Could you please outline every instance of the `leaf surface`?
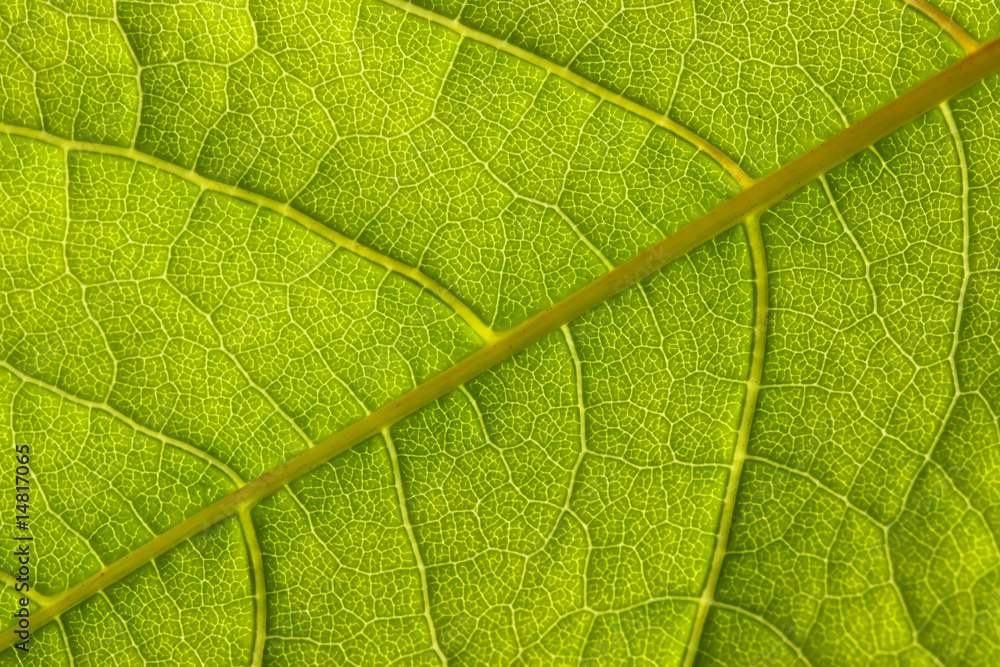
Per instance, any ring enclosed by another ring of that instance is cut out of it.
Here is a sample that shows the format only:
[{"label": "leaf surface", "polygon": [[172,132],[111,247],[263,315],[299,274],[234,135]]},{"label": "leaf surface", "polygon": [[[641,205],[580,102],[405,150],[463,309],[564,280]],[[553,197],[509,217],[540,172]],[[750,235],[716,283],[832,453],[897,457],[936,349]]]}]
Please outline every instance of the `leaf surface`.
[{"label": "leaf surface", "polygon": [[[1000,8],[983,1],[870,0],[832,8],[809,3],[525,3],[516,1],[132,2],[16,0],[0,9],[0,434],[32,449],[32,609],[38,622],[29,654],[5,646],[0,662],[46,665],[612,664],[991,665],[1000,657],[1000,485],[1000,190],[1000,84],[995,42]],[[15,564],[0,563],[3,609],[15,609]],[[5,522],[3,552],[19,544]]]}]

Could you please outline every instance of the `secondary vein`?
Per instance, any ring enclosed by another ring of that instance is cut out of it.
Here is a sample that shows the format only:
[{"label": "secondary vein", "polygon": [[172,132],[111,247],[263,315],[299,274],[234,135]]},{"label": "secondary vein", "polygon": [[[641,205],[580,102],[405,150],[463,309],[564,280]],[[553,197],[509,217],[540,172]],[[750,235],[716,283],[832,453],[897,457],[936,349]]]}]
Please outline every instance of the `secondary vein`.
[{"label": "secondary vein", "polygon": [[417,568],[421,586],[423,614],[425,618],[429,633],[431,648],[443,667],[447,667],[448,661],[438,642],[436,628],[431,613],[430,594],[425,565],[423,559],[410,518],[396,448],[388,427],[382,430],[382,434],[390,461],[402,526],[406,535]]},{"label": "secondary vein", "polygon": [[221,193],[247,201],[291,219],[316,234],[351,252],[392,272],[405,276],[438,298],[454,311],[485,343],[497,338],[496,333],[453,293],[417,268],[404,263],[347,237],[295,208],[289,203],[284,203],[233,185],[227,185],[206,177],[196,172],[134,149],[96,143],[65,139],[43,131],[0,123],[0,133],[20,136],[44,142],[61,148],[67,153],[73,150],[109,155],[130,159],[181,178],[205,190]]},{"label": "secondary vein", "polygon": [[715,547],[693,625],[684,661],[684,667],[691,667],[697,655],[709,608],[716,602],[714,596],[727,550],[733,515],[745,460],[761,381],[766,344],[769,308],[768,274],[764,245],[759,223],[759,214],[748,217],[745,226],[751,251],[754,279],[754,319],[750,369],[747,377],[744,402],[725,493]]},{"label": "secondary vein", "polygon": [[699,135],[664,114],[652,110],[604,87],[578,74],[567,67],[558,65],[536,54],[463,24],[456,19],[449,19],[437,13],[403,0],[381,0],[383,3],[450,29],[463,37],[482,43],[536,66],[596,96],[601,100],[617,106],[675,134],[709,156],[731,175],[744,188],[754,182],[726,153]]},{"label": "secondary vein", "polygon": [[971,53],[981,47],[980,43],[972,37],[949,16],[942,11],[925,0],[901,0],[907,5],[922,13],[946,33],[967,53]]}]

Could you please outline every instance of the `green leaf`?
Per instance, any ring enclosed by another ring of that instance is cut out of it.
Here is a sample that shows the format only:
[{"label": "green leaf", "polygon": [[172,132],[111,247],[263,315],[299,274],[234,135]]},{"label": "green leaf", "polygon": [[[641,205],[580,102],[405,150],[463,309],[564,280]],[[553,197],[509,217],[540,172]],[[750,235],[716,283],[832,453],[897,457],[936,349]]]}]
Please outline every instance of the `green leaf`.
[{"label": "green leaf", "polygon": [[[0,470],[3,480],[0,610],[31,609],[30,652],[14,649],[16,624],[0,634],[2,665],[556,665],[985,665],[1000,662],[1000,83],[1000,6],[990,0],[869,0],[828,6],[805,2],[652,3],[393,0],[114,2],[107,0],[13,0],[0,7]],[[28,532],[16,528],[15,447],[30,450]],[[30,592],[18,592],[16,551],[31,534]]]}]

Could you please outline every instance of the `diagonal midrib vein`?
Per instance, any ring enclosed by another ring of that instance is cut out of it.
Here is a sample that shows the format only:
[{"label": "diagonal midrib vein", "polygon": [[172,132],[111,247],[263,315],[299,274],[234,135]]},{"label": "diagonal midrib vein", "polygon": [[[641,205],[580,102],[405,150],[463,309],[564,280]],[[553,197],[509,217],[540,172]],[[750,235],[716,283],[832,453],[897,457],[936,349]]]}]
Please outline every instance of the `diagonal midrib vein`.
[{"label": "diagonal midrib vein", "polygon": [[[500,335],[479,350],[400,397],[261,476],[170,529],[61,594],[32,617],[34,628],[41,626],[203,530],[246,509],[358,443],[388,427],[534,343],[585,312],[645,278],[682,255],[781,200],[810,181],[982,79],[1000,70],[1000,41],[999,37],[796,159],[759,180],[735,196],[601,277]],[[0,634],[0,652],[10,647],[16,638],[13,626]]]},{"label": "diagonal midrib vein", "polygon": [[0,123],[0,133],[25,137],[56,146],[67,152],[73,150],[115,156],[132,160],[171,174],[197,186],[203,191],[212,191],[244,200],[293,220],[310,231],[345,249],[390,271],[405,276],[438,298],[456,313],[485,343],[496,339],[496,333],[457,296],[418,268],[395,259],[338,232],[292,206],[234,185],[228,185],[172,163],[131,148],[67,139],[42,131],[4,123]]}]

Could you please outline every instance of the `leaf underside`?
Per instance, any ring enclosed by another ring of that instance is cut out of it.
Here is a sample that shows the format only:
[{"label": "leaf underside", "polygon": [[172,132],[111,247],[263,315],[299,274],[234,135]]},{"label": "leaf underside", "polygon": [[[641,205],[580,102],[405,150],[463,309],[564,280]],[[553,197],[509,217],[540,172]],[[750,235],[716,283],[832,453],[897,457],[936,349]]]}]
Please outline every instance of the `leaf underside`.
[{"label": "leaf underside", "polygon": [[[13,444],[32,448],[33,610],[71,599],[66,611],[33,632],[30,653],[4,650],[0,665],[557,665],[992,665],[1000,661],[1000,80],[989,77],[779,201],[329,462],[184,540],[93,595],[74,597],[75,585],[137,553],[155,537],[516,330],[518,326],[963,57],[963,47],[1000,35],[1000,5],[989,0],[836,3],[645,3],[400,0],[117,2],[110,0],[14,0],[0,6],[0,418],[5,483],[1,553],[14,550]],[[3,556],[0,580],[12,585],[17,563]],[[5,587],[0,609],[14,610],[20,595]]]}]

